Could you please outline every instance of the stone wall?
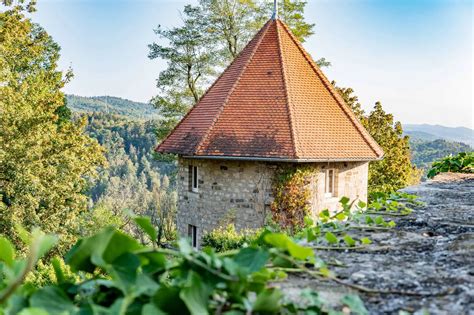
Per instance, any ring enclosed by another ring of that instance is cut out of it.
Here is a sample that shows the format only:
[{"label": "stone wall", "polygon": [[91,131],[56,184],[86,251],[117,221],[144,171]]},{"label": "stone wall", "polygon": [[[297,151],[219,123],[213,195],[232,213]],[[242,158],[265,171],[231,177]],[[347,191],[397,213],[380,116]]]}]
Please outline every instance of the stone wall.
[{"label": "stone wall", "polygon": [[[178,232],[182,235],[188,235],[188,225],[193,225],[197,227],[198,239],[206,232],[228,222],[233,222],[238,230],[245,228],[257,228],[263,225],[266,217],[270,214],[270,205],[273,200],[271,195],[272,189],[272,178],[279,164],[264,162],[221,160],[187,159],[179,158],[178,191],[179,196],[177,222]],[[352,199],[365,200],[367,195],[367,163],[318,163],[317,171],[311,181],[311,189],[313,193],[311,200],[313,213],[317,214],[319,210],[327,208],[334,210],[338,207],[338,201],[341,196],[347,196]],[[330,199],[324,196],[324,172],[327,167],[336,168],[336,195]],[[198,166],[198,192],[190,191],[189,165]]]}]

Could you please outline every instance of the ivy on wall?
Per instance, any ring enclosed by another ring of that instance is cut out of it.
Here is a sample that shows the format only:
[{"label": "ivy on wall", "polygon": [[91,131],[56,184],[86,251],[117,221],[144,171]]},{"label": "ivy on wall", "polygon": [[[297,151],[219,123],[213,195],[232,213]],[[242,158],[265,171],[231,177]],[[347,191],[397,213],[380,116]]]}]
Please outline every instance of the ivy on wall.
[{"label": "ivy on wall", "polygon": [[297,165],[290,164],[286,165],[280,165],[276,171],[272,184],[272,189],[274,200],[271,205],[272,216],[273,220],[279,224],[283,228],[292,231],[304,227],[304,217],[310,215],[311,208],[310,204],[311,190],[310,186],[312,175],[316,173],[318,168],[312,165]]}]

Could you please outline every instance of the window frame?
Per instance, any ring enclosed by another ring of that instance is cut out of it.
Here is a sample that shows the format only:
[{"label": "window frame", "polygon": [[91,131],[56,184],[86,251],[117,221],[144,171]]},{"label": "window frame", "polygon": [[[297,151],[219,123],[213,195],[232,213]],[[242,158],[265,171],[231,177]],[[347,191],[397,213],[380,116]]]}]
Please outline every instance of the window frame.
[{"label": "window frame", "polygon": [[325,170],[324,194],[326,198],[335,197],[336,195],[336,169],[332,168],[330,168]]},{"label": "window frame", "polygon": [[199,190],[199,182],[198,177],[199,179],[199,174],[198,167],[194,165],[190,165],[188,167],[188,171],[189,181],[188,183],[190,192],[198,192]]}]

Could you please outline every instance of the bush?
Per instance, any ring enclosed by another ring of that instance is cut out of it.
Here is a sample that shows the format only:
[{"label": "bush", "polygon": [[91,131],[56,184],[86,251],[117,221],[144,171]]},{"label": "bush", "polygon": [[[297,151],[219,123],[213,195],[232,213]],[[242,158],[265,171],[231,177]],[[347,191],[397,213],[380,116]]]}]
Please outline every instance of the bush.
[{"label": "bush", "polygon": [[451,155],[433,163],[431,168],[427,175],[428,178],[432,178],[438,174],[444,172],[469,173],[474,173],[474,152],[462,152],[454,156]]},{"label": "bush", "polygon": [[260,230],[252,230],[248,229],[238,232],[236,230],[234,224],[229,224],[225,227],[221,227],[205,234],[202,239],[202,247],[212,247],[217,252],[222,252],[235,249],[238,249],[242,247],[246,244],[249,244],[256,240],[259,234]]}]

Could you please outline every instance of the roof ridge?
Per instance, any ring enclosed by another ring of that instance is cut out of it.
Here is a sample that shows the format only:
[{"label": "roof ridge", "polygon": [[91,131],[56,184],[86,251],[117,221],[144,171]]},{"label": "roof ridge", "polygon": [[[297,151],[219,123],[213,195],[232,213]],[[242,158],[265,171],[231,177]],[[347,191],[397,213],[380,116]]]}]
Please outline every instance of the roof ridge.
[{"label": "roof ridge", "polygon": [[[224,101],[217,114],[214,118],[210,126],[204,135],[196,146],[195,153],[197,153],[200,151],[201,147],[208,138],[212,130],[215,125],[228,102],[229,99],[239,82],[243,74],[252,60],[264,36],[268,30],[272,20],[266,21],[266,23],[256,35],[253,39],[257,38],[258,33],[261,33],[258,39],[250,53],[250,55],[243,66],[237,78],[233,84],[229,92],[226,96]],[[228,66],[214,83],[208,90],[208,92],[211,88],[220,78],[234,62],[238,59],[245,49],[238,54],[238,55]]]},{"label": "roof ridge", "polygon": [[329,81],[316,64],[312,58],[305,50],[300,42],[296,38],[285,23],[280,20],[282,26],[303,55],[317,75],[322,81],[333,97],[344,112],[349,118],[358,131],[362,136],[364,140],[369,146],[376,155],[380,157],[383,155],[383,151],[364,127],[351,110],[350,110],[345,102]]},{"label": "roof ridge", "polygon": [[299,142],[299,138],[297,138],[295,133],[294,126],[292,111],[292,106],[290,101],[290,97],[287,86],[288,86],[287,78],[282,52],[283,47],[281,43],[281,38],[279,29],[277,25],[279,21],[277,18],[275,25],[276,25],[276,29],[278,41],[278,48],[282,74],[283,75],[283,79],[285,94],[287,102],[288,113],[289,119],[290,128],[293,145],[294,154],[296,158],[299,158],[299,151],[298,147],[300,146]]}]

